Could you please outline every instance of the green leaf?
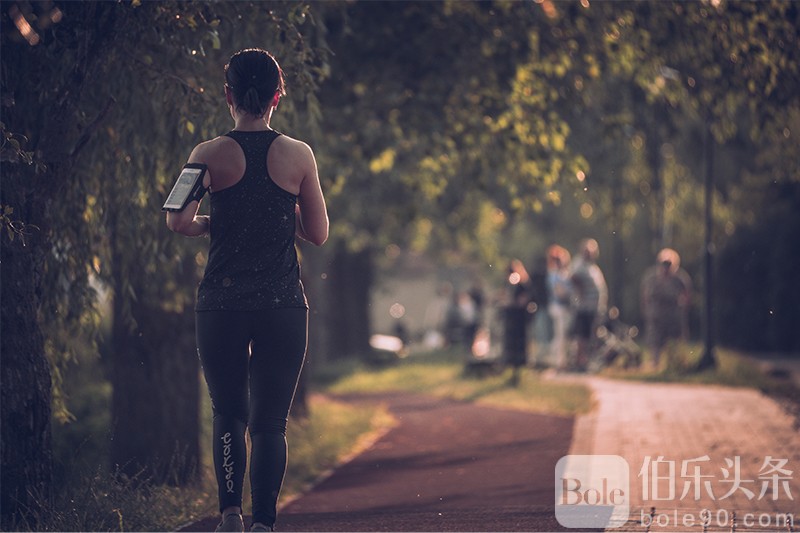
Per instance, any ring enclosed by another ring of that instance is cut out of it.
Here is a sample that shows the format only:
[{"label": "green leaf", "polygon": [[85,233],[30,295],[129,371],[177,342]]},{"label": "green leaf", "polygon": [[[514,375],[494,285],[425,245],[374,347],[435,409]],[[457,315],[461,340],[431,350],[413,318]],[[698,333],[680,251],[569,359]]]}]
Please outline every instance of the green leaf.
[{"label": "green leaf", "polygon": [[[213,50],[221,50],[221,43],[218,32],[216,30],[208,31],[212,45]],[[213,21],[212,26],[218,25],[220,23],[217,21]]]}]

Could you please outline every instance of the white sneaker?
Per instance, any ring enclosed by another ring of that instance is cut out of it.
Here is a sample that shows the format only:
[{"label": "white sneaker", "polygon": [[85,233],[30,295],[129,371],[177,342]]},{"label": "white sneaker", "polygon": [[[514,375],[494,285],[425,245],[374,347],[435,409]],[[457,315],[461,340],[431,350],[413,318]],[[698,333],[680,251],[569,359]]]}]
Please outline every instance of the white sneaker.
[{"label": "white sneaker", "polygon": [[229,513],[223,517],[222,521],[217,527],[215,531],[218,532],[235,532],[242,533],[244,530],[244,525],[242,515],[237,513]]}]

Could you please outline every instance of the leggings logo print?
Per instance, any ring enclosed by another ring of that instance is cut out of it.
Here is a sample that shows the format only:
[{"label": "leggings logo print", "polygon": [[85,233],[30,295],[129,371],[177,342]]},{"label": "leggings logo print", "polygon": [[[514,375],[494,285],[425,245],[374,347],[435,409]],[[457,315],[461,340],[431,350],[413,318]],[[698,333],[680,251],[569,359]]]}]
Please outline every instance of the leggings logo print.
[{"label": "leggings logo print", "polygon": [[227,431],[221,438],[223,445],[223,467],[225,474],[227,493],[234,493],[234,484],[233,480],[234,470],[234,462],[232,459],[232,448],[231,444],[232,440],[231,433]]}]

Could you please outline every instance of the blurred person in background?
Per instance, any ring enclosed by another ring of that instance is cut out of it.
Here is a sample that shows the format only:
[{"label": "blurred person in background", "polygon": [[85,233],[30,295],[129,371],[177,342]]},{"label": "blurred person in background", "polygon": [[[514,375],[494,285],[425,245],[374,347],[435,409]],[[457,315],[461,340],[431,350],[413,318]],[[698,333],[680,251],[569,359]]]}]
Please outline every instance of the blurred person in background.
[{"label": "blurred person in background", "polygon": [[474,342],[478,331],[484,326],[485,320],[485,309],[486,297],[484,293],[483,282],[478,276],[474,277],[470,288],[467,293],[474,309],[474,316],[470,325],[470,332],[468,336],[470,340],[470,347]]},{"label": "blurred person in background", "polygon": [[576,350],[575,363],[577,371],[585,371],[588,365],[590,353],[590,348],[599,320],[605,316],[607,308],[607,285],[603,274],[596,262],[599,255],[599,245],[595,239],[584,239],[579,246],[577,259],[573,263],[570,275],[570,282],[573,289],[572,294],[572,299],[574,311],[573,334]]},{"label": "blurred person in background", "polygon": [[445,347],[446,343],[445,331],[446,329],[446,319],[452,296],[453,290],[453,286],[448,282],[442,282],[436,290],[436,295],[428,304],[426,308],[423,320],[423,345],[428,349],[439,349]]},{"label": "blurred person in background", "polygon": [[667,342],[673,339],[688,340],[688,316],[692,286],[690,277],[680,266],[680,256],[674,249],[664,248],[657,255],[656,265],[652,266],[645,272],[640,286],[641,308],[645,324],[645,341],[651,352],[651,364],[657,368],[660,364],[660,354]]},{"label": "blurred person in background", "polygon": [[523,263],[518,259],[514,259],[509,263],[506,289],[507,293],[503,313],[504,334],[503,351],[507,362],[513,369],[512,382],[515,386],[519,381],[519,371],[527,362],[527,328],[529,316],[528,306],[531,301],[530,282],[530,277]]},{"label": "blurred person in background", "polygon": [[548,302],[547,310],[552,323],[552,339],[550,345],[551,359],[555,362],[556,370],[564,370],[567,366],[567,334],[571,319],[570,299],[572,290],[571,285],[569,267],[571,256],[567,249],[559,245],[554,244],[547,249],[547,280]]},{"label": "blurred person in background", "polygon": [[532,359],[530,363],[536,368],[546,368],[549,357],[550,345],[552,337],[552,326],[550,317],[548,313],[549,292],[547,284],[548,271],[546,254],[537,255],[530,277],[531,301],[528,306],[528,310],[532,324],[532,338],[535,344],[535,350],[531,350]]}]

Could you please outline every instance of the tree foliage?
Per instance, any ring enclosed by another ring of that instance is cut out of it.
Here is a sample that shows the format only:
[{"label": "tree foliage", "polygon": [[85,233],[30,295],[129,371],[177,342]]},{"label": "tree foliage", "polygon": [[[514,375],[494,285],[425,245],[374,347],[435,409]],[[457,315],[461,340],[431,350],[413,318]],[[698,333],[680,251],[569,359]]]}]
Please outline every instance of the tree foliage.
[{"label": "tree foliage", "polygon": [[[350,3],[326,19],[333,54],[331,79],[322,87],[323,108],[338,111],[327,115],[318,144],[323,164],[333,172],[328,192],[335,223],[333,235],[355,250],[371,246],[380,251],[390,245],[464,259],[464,252],[489,265],[527,248],[530,259],[549,239],[571,244],[591,232],[607,250],[602,264],[610,273],[614,303],[626,309],[629,320],[637,320],[638,278],[661,246],[677,247],[702,288],[702,234],[705,131],[712,130],[716,156],[715,245],[720,247],[754,216],[762,203],[739,204],[737,198],[751,198],[765,182],[764,171],[786,180],[796,179],[792,117],[798,105],[797,5],[781,2],[716,2],[541,2]],[[528,234],[528,244],[512,242],[510,235]]]},{"label": "tree foliage", "polygon": [[[715,156],[714,246],[720,248],[737,239],[737,230],[753,223],[766,206],[767,184],[797,181],[796,162],[791,146],[795,145],[798,98],[798,10],[796,4],[779,2],[609,3],[544,3],[544,10],[550,14],[551,34],[558,34],[560,45],[546,67],[564,73],[554,110],[570,125],[569,147],[587,159],[586,175],[557,185],[554,199],[565,202],[557,214],[561,228],[573,228],[556,237],[575,242],[582,232],[592,232],[612,254],[602,264],[611,273],[612,299],[635,320],[638,277],[660,246],[677,247],[702,289],[705,280],[701,272],[703,211],[704,133],[710,128]],[[584,221],[576,225],[569,217]],[[774,246],[787,252],[777,241]]]},{"label": "tree foliage", "polygon": [[[22,335],[27,328],[44,333],[44,342],[3,348],[3,368],[15,368],[17,361],[51,359],[56,378],[64,364],[77,356],[73,335],[91,339],[103,312],[112,311],[110,374],[114,388],[114,458],[124,470],[146,470],[156,481],[188,479],[197,461],[197,362],[194,354],[191,309],[199,268],[204,261],[199,243],[179,239],[165,231],[160,205],[176,172],[198,140],[222,133],[228,127],[222,93],[222,66],[233,51],[248,46],[268,47],[280,57],[297,95],[285,111],[291,121],[308,115],[315,105],[314,87],[324,60],[305,39],[317,39],[307,4],[276,2],[272,3],[123,2],[3,3],[2,121],[3,125],[3,296],[25,300],[13,318],[3,317],[4,337]],[[24,438],[37,440],[40,451],[25,458],[26,464],[41,465],[42,476],[30,476],[28,488],[47,488],[49,432],[39,428]],[[25,503],[25,475],[4,470],[4,518]],[[6,396],[19,388],[4,371],[4,461],[8,460],[5,443],[23,438],[6,432]],[[38,370],[46,383],[36,389],[30,405],[50,405],[49,372]],[[111,309],[100,308],[95,286],[110,293]],[[22,483],[15,494],[5,491],[11,478]],[[175,466],[173,453],[181,452],[187,464]],[[25,269],[33,275],[27,279],[18,277]],[[58,406],[63,419],[69,419],[65,410]]]},{"label": "tree foliage", "polygon": [[[458,2],[26,2],[2,3],[0,243],[3,255],[3,296],[25,303],[3,309],[3,404],[21,406],[30,401],[45,403],[32,430],[46,445],[50,402],[61,421],[70,419],[58,386],[61,373],[96,334],[104,317],[112,314],[112,349],[107,356],[119,410],[141,405],[137,420],[148,420],[159,404],[169,403],[174,377],[195,372],[190,321],[196,283],[205,261],[205,241],[184,239],[167,233],[159,209],[176,171],[196,142],[223,133],[230,123],[222,99],[222,66],[233,51],[251,45],[273,50],[287,74],[289,92],[274,120],[275,128],[309,141],[315,150],[332,219],[332,244],[323,251],[305,250],[307,285],[321,308],[312,320],[340,340],[311,342],[345,356],[366,348],[370,286],[389,249],[426,253],[443,260],[492,265],[527,252],[529,260],[552,240],[570,245],[589,233],[600,240],[615,302],[635,319],[638,278],[660,245],[679,249],[690,272],[701,281],[703,144],[713,141],[716,185],[714,245],[727,257],[757,254],[758,273],[769,272],[769,295],[751,305],[761,313],[773,309],[767,347],[797,346],[786,328],[793,318],[783,266],[795,260],[789,247],[764,227],[763,211],[776,204],[774,224],[795,227],[798,196],[787,193],[798,182],[797,134],[800,123],[799,6],[791,1],[601,2],[506,1]],[[758,344],[732,335],[724,320],[722,337],[750,347]],[[14,383],[38,382],[29,399]],[[753,243],[770,236],[770,259]],[[176,410],[160,418],[169,426],[182,416]],[[109,307],[99,306],[98,292],[111,295]],[[722,288],[737,285],[723,270]],[[46,471],[31,476],[46,486]]]}]

